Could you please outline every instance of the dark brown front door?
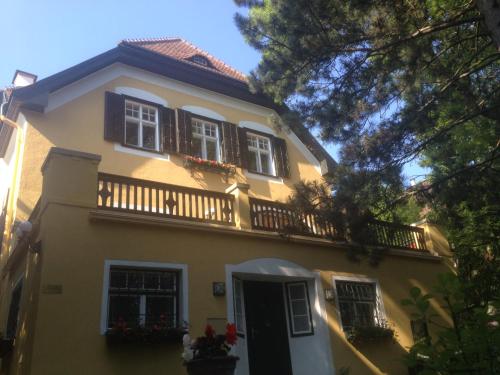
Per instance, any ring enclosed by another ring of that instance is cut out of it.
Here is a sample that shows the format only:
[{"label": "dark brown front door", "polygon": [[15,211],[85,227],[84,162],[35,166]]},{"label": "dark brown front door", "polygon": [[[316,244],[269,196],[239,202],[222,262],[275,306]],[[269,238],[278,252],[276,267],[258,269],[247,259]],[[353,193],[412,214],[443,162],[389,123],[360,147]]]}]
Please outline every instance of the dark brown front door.
[{"label": "dark brown front door", "polygon": [[250,375],[292,375],[285,310],[282,283],[249,281],[244,281],[244,294],[247,335]]}]

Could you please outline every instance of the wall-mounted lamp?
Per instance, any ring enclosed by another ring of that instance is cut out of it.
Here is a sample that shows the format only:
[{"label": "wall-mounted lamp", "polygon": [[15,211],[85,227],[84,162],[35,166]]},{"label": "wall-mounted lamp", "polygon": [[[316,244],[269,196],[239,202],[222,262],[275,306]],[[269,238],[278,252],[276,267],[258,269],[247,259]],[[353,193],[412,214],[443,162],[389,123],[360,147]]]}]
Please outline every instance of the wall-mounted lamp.
[{"label": "wall-mounted lamp", "polygon": [[223,282],[213,282],[213,296],[225,296],[226,292],[225,283]]},{"label": "wall-mounted lamp", "polygon": [[334,302],[335,300],[335,292],[333,288],[326,288],[325,290],[324,288],[325,300],[327,300],[329,302]]}]

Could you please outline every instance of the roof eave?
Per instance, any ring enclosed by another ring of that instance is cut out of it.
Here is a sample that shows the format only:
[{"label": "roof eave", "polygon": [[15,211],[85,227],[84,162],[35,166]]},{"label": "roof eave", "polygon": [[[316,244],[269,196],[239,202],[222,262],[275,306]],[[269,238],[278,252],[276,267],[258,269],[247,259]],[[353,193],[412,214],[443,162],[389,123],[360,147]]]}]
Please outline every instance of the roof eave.
[{"label": "roof eave", "polygon": [[[193,65],[134,46],[120,44],[119,46],[67,69],[39,81],[32,85],[17,89],[11,95],[7,116],[10,118],[15,119],[22,108],[42,113],[48,102],[49,94],[83,78],[114,63],[120,63],[148,71],[199,87],[274,110],[277,114],[282,114],[288,110],[285,106],[276,104],[269,98],[263,95],[250,92],[248,84],[242,81],[220,74],[203,69],[200,69]],[[312,153],[319,162],[327,166],[325,174],[331,173],[336,164],[334,160],[312,135],[300,134],[303,132],[296,132],[296,134]]]}]

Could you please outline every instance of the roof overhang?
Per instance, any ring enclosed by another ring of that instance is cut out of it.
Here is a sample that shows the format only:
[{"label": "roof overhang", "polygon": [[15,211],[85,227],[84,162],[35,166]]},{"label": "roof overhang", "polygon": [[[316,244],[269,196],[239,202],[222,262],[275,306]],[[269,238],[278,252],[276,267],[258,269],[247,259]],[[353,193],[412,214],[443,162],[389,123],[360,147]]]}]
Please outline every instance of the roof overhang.
[{"label": "roof overhang", "polygon": [[[173,58],[155,53],[139,47],[125,44],[121,44],[116,47],[95,57],[41,80],[29,86],[18,88],[13,91],[9,101],[7,117],[15,120],[22,109],[39,112],[43,112],[48,104],[49,95],[54,92],[106,67],[116,63],[120,63],[144,70],[202,88],[274,110],[277,114],[282,114],[288,110],[285,106],[278,105],[265,95],[252,93],[247,83],[188,64]],[[298,137],[325,168],[324,175],[331,174],[336,164],[334,160],[312,135],[305,128],[303,132],[294,131]]]}]

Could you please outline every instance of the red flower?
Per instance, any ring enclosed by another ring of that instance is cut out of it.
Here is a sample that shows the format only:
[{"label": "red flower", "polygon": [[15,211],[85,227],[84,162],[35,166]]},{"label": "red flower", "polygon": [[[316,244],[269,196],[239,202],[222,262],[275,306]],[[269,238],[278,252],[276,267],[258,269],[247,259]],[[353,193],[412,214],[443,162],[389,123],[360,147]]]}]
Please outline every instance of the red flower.
[{"label": "red flower", "polygon": [[237,332],[235,324],[232,324],[228,323],[226,327],[226,340],[227,344],[231,345],[235,345],[237,340]]},{"label": "red flower", "polygon": [[205,336],[208,338],[213,338],[215,335],[215,331],[213,327],[209,324],[208,323],[205,329]]},{"label": "red flower", "polygon": [[118,317],[117,321],[114,325],[114,328],[119,330],[123,331],[127,330],[127,322],[120,316],[121,317]]}]

